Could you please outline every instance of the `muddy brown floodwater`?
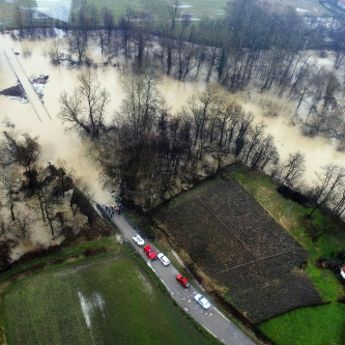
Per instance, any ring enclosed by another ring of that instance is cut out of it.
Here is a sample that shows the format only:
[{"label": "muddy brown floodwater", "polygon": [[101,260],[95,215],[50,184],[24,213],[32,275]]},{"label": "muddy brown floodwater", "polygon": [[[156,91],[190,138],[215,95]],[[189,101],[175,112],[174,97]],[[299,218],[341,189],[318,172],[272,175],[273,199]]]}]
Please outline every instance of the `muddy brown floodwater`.
[{"label": "muddy brown floodwater", "polygon": [[[15,52],[22,53],[16,57],[27,75],[49,75],[49,81],[45,88],[44,95],[44,103],[52,119],[45,114],[41,114],[42,121],[39,121],[30,103],[24,104],[7,97],[0,96],[0,130],[4,130],[8,121],[14,124],[18,131],[27,131],[34,135],[38,135],[42,146],[42,158],[43,162],[62,160],[88,185],[96,201],[107,202],[111,200],[110,195],[99,178],[100,166],[87,155],[88,149],[75,131],[67,131],[57,116],[59,112],[59,97],[62,92],[71,92],[77,85],[77,79],[80,69],[61,66],[54,66],[49,63],[48,51],[52,41],[48,39],[43,41],[33,42],[24,42],[13,41],[7,36],[1,35],[0,40],[0,89],[16,85],[16,78],[4,55],[3,50],[9,54]],[[302,135],[298,126],[290,126],[290,116],[293,112],[289,105],[280,98],[270,94],[247,93],[243,92],[228,97],[234,97],[243,105],[245,109],[253,113],[256,121],[264,121],[267,126],[267,131],[274,136],[282,160],[286,159],[289,153],[299,151],[306,155],[306,164],[305,183],[312,184],[315,179],[315,172],[322,166],[329,163],[334,163],[345,165],[345,154],[336,151],[335,145],[322,138],[307,138]],[[205,82],[180,82],[173,79],[164,77],[159,84],[159,89],[170,106],[176,111],[180,110],[182,106],[187,104],[189,98],[195,93],[205,89]],[[115,68],[111,67],[97,68],[95,72],[102,86],[106,88],[111,94],[111,102],[108,107],[106,120],[109,121],[119,107],[124,96],[123,85],[124,76]],[[265,117],[261,104],[268,99],[276,103],[280,113],[278,117]],[[22,51],[32,51],[31,57],[24,57]],[[98,52],[96,48],[92,53],[97,56]]]}]

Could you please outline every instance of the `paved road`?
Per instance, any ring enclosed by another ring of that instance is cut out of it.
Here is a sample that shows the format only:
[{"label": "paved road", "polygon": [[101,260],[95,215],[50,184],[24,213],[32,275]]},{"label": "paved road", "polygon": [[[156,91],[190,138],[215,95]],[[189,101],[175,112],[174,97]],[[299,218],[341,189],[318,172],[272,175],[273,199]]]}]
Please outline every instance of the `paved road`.
[{"label": "paved road", "polygon": [[[154,261],[149,261],[143,252],[142,248],[138,246],[133,242],[132,237],[137,233],[133,227],[129,224],[123,216],[115,215],[111,219],[121,232],[125,240],[129,242],[163,283],[173,298],[182,309],[201,325],[210,333],[223,343],[229,345],[254,345],[255,343],[227,318],[213,305],[208,311],[204,311],[201,306],[194,301],[193,296],[199,291],[208,298],[206,293],[195,286],[191,285],[188,289],[185,289],[176,282],[175,277],[178,272],[176,268],[171,264],[167,267],[163,266],[158,260]],[[151,243],[149,244],[155,249]]]},{"label": "paved road", "polygon": [[18,80],[21,84],[25,91],[28,99],[39,121],[42,121],[42,116],[46,117],[51,118],[46,108],[40,99],[29,80],[29,79],[19,59],[12,50],[7,49],[2,51],[10,67]]}]

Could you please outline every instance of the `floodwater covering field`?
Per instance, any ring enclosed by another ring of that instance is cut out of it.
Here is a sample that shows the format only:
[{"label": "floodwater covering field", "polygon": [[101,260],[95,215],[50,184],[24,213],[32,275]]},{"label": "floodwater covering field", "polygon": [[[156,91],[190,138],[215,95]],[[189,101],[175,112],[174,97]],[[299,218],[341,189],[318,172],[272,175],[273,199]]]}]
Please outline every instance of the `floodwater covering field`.
[{"label": "floodwater covering field", "polygon": [[[59,109],[59,98],[62,92],[70,93],[77,85],[77,79],[82,69],[63,66],[54,66],[50,63],[48,53],[52,40],[47,40],[32,42],[24,41],[20,42],[11,40],[9,35],[3,35],[0,39],[0,70],[1,75],[0,84],[0,89],[16,85],[16,77],[4,55],[3,50],[20,64],[20,71],[28,76],[44,74],[49,76],[49,81],[45,88],[43,101],[51,118],[43,114],[40,121],[29,103],[24,104],[8,97],[0,96],[0,130],[6,130],[9,123],[13,124],[17,130],[21,132],[26,131],[39,136],[42,147],[42,159],[46,162],[54,162],[62,160],[88,185],[95,199],[101,202],[106,202],[110,201],[110,196],[99,179],[100,166],[90,158],[88,144],[80,139],[77,133],[67,130],[58,117]],[[291,125],[289,116],[284,116],[284,111],[276,117],[266,117],[261,106],[262,100],[269,98],[282,109],[286,108],[288,113],[289,106],[272,94],[261,94],[254,91],[250,93],[244,92],[229,96],[240,102],[246,110],[252,112],[257,122],[262,121],[267,125],[267,132],[273,135],[282,161],[286,160],[290,153],[299,151],[306,156],[306,169],[304,177],[304,182],[309,185],[313,185],[315,178],[315,173],[323,166],[330,163],[345,165],[345,154],[336,150],[336,145],[326,139],[318,137],[312,138],[303,136],[298,126]],[[158,87],[167,102],[172,108],[176,112],[186,106],[193,95],[205,89],[205,82],[193,81],[182,82],[169,78],[163,77],[159,82]],[[110,122],[120,105],[124,96],[123,83],[128,76],[121,72],[123,65],[117,68],[111,67],[104,67],[94,70],[101,85],[107,89],[111,96],[111,101],[107,108],[106,121]],[[93,53],[95,59],[101,58],[96,48]],[[31,52],[30,56],[24,57],[23,52]],[[12,53],[19,51],[20,55],[16,56]]]},{"label": "floodwater covering field", "polygon": [[111,254],[88,258],[78,263],[50,266],[49,270],[27,277],[12,284],[2,295],[0,323],[6,334],[6,344],[11,345],[76,345],[111,345],[115,344],[138,345],[154,344],[209,345],[219,343],[207,334],[197,329],[191,320],[187,319],[183,313],[163,291],[158,282],[151,276],[148,268],[141,268],[132,256],[123,249],[121,253],[115,256]]}]

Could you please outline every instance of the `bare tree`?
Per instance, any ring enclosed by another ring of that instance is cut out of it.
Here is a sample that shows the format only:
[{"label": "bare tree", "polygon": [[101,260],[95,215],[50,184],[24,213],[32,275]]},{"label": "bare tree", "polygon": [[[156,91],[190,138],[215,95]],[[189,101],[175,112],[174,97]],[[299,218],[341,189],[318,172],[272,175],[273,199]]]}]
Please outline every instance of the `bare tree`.
[{"label": "bare tree", "polygon": [[54,64],[56,65],[59,64],[62,58],[62,41],[59,39],[55,39],[52,44],[51,49],[50,47],[49,53],[50,61]]},{"label": "bare tree", "polygon": [[139,75],[130,79],[125,85],[127,96],[122,104],[119,116],[123,130],[129,131],[129,137],[137,143],[142,143],[146,135],[150,133],[157,118],[158,113],[162,106],[163,100],[156,87],[156,82],[152,75],[147,74],[145,75]]},{"label": "bare tree", "polygon": [[30,226],[32,223],[32,218],[29,212],[21,212],[16,219],[14,225],[18,233],[20,238],[24,240],[28,240],[29,238],[29,230]]},{"label": "bare tree", "polygon": [[263,122],[260,122],[262,123],[256,125],[252,128],[250,128],[249,139],[248,147],[245,153],[244,163],[247,164],[250,157],[253,151],[257,145],[261,142],[264,132],[265,126]]},{"label": "bare tree", "polygon": [[14,213],[15,203],[17,199],[17,194],[21,183],[20,174],[17,167],[9,166],[0,166],[0,185],[1,193],[6,203],[6,205],[9,209],[11,214],[12,221],[15,221],[16,218]]},{"label": "bare tree", "polygon": [[318,207],[326,206],[326,205],[335,201],[339,187],[343,184],[345,176],[345,168],[334,164],[330,164],[322,168],[322,172],[316,174],[318,180],[314,189],[313,188],[313,193],[315,204],[311,211],[309,217],[315,212]]},{"label": "bare tree", "polygon": [[69,96],[65,93],[62,94],[60,98],[61,109],[59,115],[63,122],[69,124],[71,128],[75,128],[85,134],[94,138],[98,137],[104,126],[104,118],[107,105],[109,101],[109,94],[103,87],[102,89],[95,76],[92,72],[88,71],[88,72],[81,74],[78,79],[80,86],[74,90],[73,94]]},{"label": "bare tree", "polygon": [[36,173],[35,195],[37,199],[38,206],[44,223],[48,222],[49,227],[53,236],[54,234],[55,236],[54,223],[57,209],[61,202],[60,198],[53,194],[53,190],[54,184],[50,181],[49,176],[49,169],[37,168]]},{"label": "bare tree", "polygon": [[295,152],[297,153],[290,154],[286,163],[283,167],[282,172],[281,178],[283,183],[287,183],[289,185],[293,185],[298,178],[304,173],[305,169],[305,158],[303,154],[299,152]]},{"label": "bare tree", "polygon": [[166,22],[165,33],[166,37],[164,38],[167,55],[166,63],[167,67],[166,74],[170,76],[173,64],[173,54],[175,45],[176,33],[177,24],[180,17],[180,8],[178,0],[173,0],[168,7],[168,17]]},{"label": "bare tree", "polygon": [[345,209],[345,188],[344,183],[341,187],[341,191],[339,191],[337,198],[337,200],[333,208],[333,212],[338,216],[340,216],[344,213]]},{"label": "bare tree", "polygon": [[5,236],[9,231],[10,233],[10,227],[11,227],[10,223],[11,221],[7,219],[2,215],[0,215],[0,234],[1,236]]},{"label": "bare tree", "polygon": [[0,162],[4,165],[10,165],[16,163],[25,168],[26,172],[31,172],[34,168],[38,160],[41,149],[37,137],[33,137],[27,133],[17,137],[14,133],[4,132],[4,138],[3,145],[1,149],[2,157],[0,158]]},{"label": "bare tree", "polygon": [[70,53],[73,55],[76,54],[78,59],[78,64],[79,64],[83,63],[86,58],[86,52],[87,42],[85,41],[85,37],[82,32],[81,30],[77,29],[72,32],[72,34],[68,39]]}]

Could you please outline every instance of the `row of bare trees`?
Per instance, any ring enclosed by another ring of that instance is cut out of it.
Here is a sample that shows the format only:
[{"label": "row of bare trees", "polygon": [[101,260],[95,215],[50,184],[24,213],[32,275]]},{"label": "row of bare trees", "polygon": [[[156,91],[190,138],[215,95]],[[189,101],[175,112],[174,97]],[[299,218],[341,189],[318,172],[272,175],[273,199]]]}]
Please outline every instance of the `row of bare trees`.
[{"label": "row of bare trees", "polygon": [[[178,0],[167,7],[164,19],[159,27],[152,25],[155,21],[151,14],[128,9],[124,15],[117,21],[111,11],[106,9],[99,13],[95,7],[80,1],[73,12],[69,40],[69,55],[67,60],[79,64],[83,63],[92,64],[91,59],[86,55],[89,38],[98,40],[103,53],[111,63],[113,57],[123,54],[127,62],[132,61],[134,70],[141,72],[147,69],[154,69],[181,80],[189,78],[203,78],[207,81],[214,79],[230,90],[235,92],[248,86],[257,88],[261,92],[269,90],[295,103],[295,115],[302,124],[304,135],[322,135],[329,138],[336,138],[339,142],[339,148],[343,149],[345,145],[345,116],[342,104],[343,84],[334,72],[321,67],[315,68],[315,64],[306,49],[315,46],[320,34],[316,28],[308,29],[301,17],[291,10],[280,13],[270,13],[266,7],[254,0],[234,1],[228,6],[225,18],[217,21],[207,20],[195,23],[187,16],[182,15]],[[334,48],[337,53],[335,64],[340,69],[342,58],[342,44],[337,42],[343,31],[334,28],[329,32],[337,44]],[[65,59],[66,55],[56,43],[51,53],[53,62],[57,63]],[[101,22],[103,30],[94,31]]]},{"label": "row of bare trees", "polygon": [[[271,175],[282,184],[294,189],[299,188],[305,169],[305,157],[299,152],[291,153],[285,161],[280,160],[273,138],[266,134],[264,123],[256,123],[250,113],[246,112],[234,100],[219,89],[209,88],[191,98],[186,106],[180,112],[173,112],[167,105],[157,89],[157,82],[151,75],[143,74],[130,77],[125,86],[126,94],[120,109],[109,123],[104,123],[105,108],[102,108],[101,125],[96,136],[67,113],[65,102],[68,96],[63,95],[60,117],[83,135],[93,138],[95,147],[92,151],[93,155],[102,164],[105,174],[113,186],[119,186],[122,196],[147,210],[172,197],[206,177],[217,173],[224,167],[235,162],[240,162],[253,169],[262,170]],[[307,196],[310,217],[318,208],[326,208],[341,218],[345,211],[345,168],[335,165],[329,165],[322,168],[313,189],[302,189]],[[87,101],[87,96],[80,87],[76,92],[81,101]],[[95,76],[88,73],[88,82],[96,84]],[[98,88],[94,97],[98,98],[106,91]],[[81,87],[86,76],[80,76]],[[90,118],[84,117],[85,123],[90,123]]]},{"label": "row of bare trees", "polygon": [[[265,133],[265,126],[261,123],[255,123],[253,115],[245,111],[222,91],[211,87],[191,98],[182,111],[175,113],[168,107],[157,89],[157,81],[149,74],[133,76],[127,80],[125,86],[126,96],[123,101],[121,108],[110,123],[104,122],[106,108],[103,106],[102,95],[106,94],[106,90],[91,87],[98,84],[94,74],[88,72],[79,76],[80,86],[71,95],[62,94],[60,118],[72,128],[93,139],[97,148],[95,156],[103,165],[106,175],[112,179],[114,185],[119,185],[123,195],[137,202],[145,208],[150,208],[177,193],[186,185],[192,184],[206,176],[217,172],[224,166],[234,162],[242,162],[252,168],[274,173],[285,184],[292,186],[304,172],[304,157],[299,153],[291,154],[287,162],[280,163],[273,137]],[[97,110],[89,111],[89,94],[84,91],[94,89],[93,98],[100,101]],[[92,117],[97,113],[97,131],[92,130]],[[75,107],[76,98],[80,105]],[[85,82],[91,84],[86,87]]]}]

